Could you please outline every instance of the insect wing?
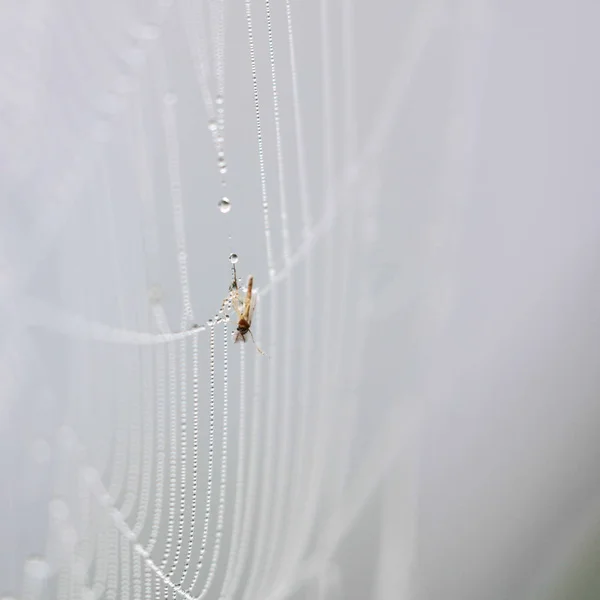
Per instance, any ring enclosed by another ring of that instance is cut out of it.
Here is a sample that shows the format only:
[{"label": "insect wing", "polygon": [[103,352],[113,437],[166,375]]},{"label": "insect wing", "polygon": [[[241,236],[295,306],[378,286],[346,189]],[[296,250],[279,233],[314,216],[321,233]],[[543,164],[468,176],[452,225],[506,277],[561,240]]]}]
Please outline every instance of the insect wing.
[{"label": "insect wing", "polygon": [[250,301],[249,308],[248,306],[247,319],[248,323],[252,323],[253,316],[256,306],[257,300],[257,296],[255,292],[251,297]]}]

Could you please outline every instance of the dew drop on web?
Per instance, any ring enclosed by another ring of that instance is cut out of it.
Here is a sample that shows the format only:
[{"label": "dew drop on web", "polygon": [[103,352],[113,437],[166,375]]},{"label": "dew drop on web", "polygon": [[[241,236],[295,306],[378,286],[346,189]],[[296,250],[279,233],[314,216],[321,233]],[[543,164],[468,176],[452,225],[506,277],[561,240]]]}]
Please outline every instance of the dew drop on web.
[{"label": "dew drop on web", "polygon": [[223,197],[220,201],[218,205],[219,206],[219,210],[223,213],[227,213],[229,212],[231,208],[231,204],[228,198],[227,197]]}]

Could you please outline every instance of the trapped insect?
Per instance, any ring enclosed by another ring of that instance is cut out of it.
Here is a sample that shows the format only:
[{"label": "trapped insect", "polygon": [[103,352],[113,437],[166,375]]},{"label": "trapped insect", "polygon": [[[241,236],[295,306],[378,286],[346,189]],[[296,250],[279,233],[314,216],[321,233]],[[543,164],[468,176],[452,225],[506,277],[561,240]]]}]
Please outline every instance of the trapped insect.
[{"label": "trapped insect", "polygon": [[239,303],[239,294],[236,308],[236,312],[238,315],[238,320],[236,332],[234,336],[234,343],[242,342],[246,342],[246,337],[249,333],[257,349],[260,354],[265,354],[259,346],[257,345],[251,330],[252,320],[256,304],[256,295],[253,296],[253,276],[249,275],[248,280],[245,298],[243,303]]},{"label": "trapped insect", "polygon": [[234,334],[234,343],[242,342],[246,342],[246,336],[249,334],[259,353],[265,355],[265,354],[256,343],[251,330],[252,320],[256,304],[256,294],[253,295],[253,276],[249,275],[246,290],[245,297],[242,302],[240,298],[240,292],[238,286],[235,265],[233,265],[233,280],[230,286],[230,294],[228,298],[225,302],[230,301],[234,308],[238,318],[236,331]]}]

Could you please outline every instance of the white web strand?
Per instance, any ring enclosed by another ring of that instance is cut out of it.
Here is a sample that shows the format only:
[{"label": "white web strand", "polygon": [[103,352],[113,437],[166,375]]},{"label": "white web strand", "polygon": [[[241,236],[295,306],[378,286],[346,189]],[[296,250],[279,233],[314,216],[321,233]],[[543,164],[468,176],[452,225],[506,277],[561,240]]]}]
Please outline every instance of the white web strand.
[{"label": "white web strand", "polygon": [[164,549],[159,568],[163,572],[168,563],[173,543],[173,537],[175,525],[175,519],[177,488],[177,467],[178,447],[177,387],[177,380],[176,371],[177,360],[176,355],[177,351],[174,344],[167,344],[167,353],[168,406],[169,440],[168,444],[169,448],[168,473],[167,477],[168,483],[168,495],[167,524]]},{"label": "white web strand", "polygon": [[192,388],[193,414],[192,418],[193,424],[193,443],[191,507],[191,511],[189,529],[189,542],[184,564],[183,571],[180,577],[180,585],[184,584],[189,569],[192,561],[192,552],[196,527],[196,520],[198,508],[198,489],[199,443],[200,408],[199,379],[199,358],[198,337],[192,338]]},{"label": "white web strand", "polygon": [[[265,416],[260,400],[262,396],[262,373],[263,361],[254,359],[254,385],[252,401],[252,426],[249,447],[250,462],[248,472],[248,490],[244,502],[244,515],[240,542],[236,565],[232,573],[229,587],[224,585],[221,597],[225,600],[232,600],[238,597],[237,594],[247,563],[252,535],[252,526],[255,519],[257,492],[260,468],[259,463],[261,456],[261,438],[260,434],[261,426]],[[261,330],[261,322],[259,321],[256,328],[257,336]]]},{"label": "white web strand", "polygon": [[207,546],[209,526],[211,514],[212,488],[214,463],[215,427],[215,401],[216,397],[215,386],[215,336],[214,327],[210,327],[209,336],[210,366],[209,424],[207,482],[206,501],[200,552],[197,561],[195,572],[189,589],[193,590],[199,577],[204,561],[205,554]]},{"label": "white web strand", "polygon": [[143,424],[142,428],[143,434],[142,465],[141,471],[142,475],[140,498],[138,514],[133,529],[133,534],[137,540],[146,523],[149,508],[149,504],[151,484],[151,476],[153,471],[154,461],[153,457],[155,438],[155,421],[152,406],[155,396],[156,389],[153,384],[152,369],[155,365],[152,355],[148,355],[145,366],[143,367],[142,402]]},{"label": "white web strand", "polygon": [[203,600],[209,591],[214,580],[220,555],[224,526],[228,455],[227,457],[228,437],[228,331],[224,326],[223,339],[223,409],[222,432],[221,458],[220,481],[220,488],[217,513],[217,519],[215,537],[212,553],[212,557],[208,572],[204,585],[199,593],[196,597],[199,600]]},{"label": "white web strand", "polygon": [[151,525],[150,536],[145,548],[145,552],[149,555],[153,552],[158,537],[161,520],[163,512],[162,510],[164,491],[164,483],[166,452],[166,437],[165,433],[166,413],[166,348],[160,347],[155,350],[155,362],[156,384],[157,395],[156,400],[156,421],[157,425],[156,448],[156,483],[154,497],[154,513]]},{"label": "white web strand", "polygon": [[[269,537],[272,532],[270,525],[270,519],[273,509],[273,498],[276,494],[278,483],[275,479],[275,467],[277,459],[277,427],[278,403],[276,390],[277,386],[276,376],[278,364],[275,356],[270,359],[268,374],[268,388],[264,401],[266,405],[266,420],[262,461],[260,501],[253,554],[253,558],[243,599],[247,600],[253,597],[259,592],[263,570],[269,546]],[[276,295],[272,293],[269,299],[270,331],[274,331],[277,323],[276,300]],[[270,349],[275,355],[275,348]],[[273,340],[272,336],[268,339]]]},{"label": "white web strand", "polygon": [[[244,515],[244,503],[246,456],[246,390],[245,348],[243,344],[240,348],[240,375],[239,408],[238,443],[237,466],[235,493],[235,499],[233,511],[233,522],[230,545],[230,549],[222,587],[222,597],[226,597],[234,572],[238,565],[239,554],[241,545],[241,533],[242,519]],[[224,334],[227,335],[227,329]]]},{"label": "white web strand", "polygon": [[257,134],[258,154],[260,175],[262,202],[264,231],[266,247],[267,266],[270,280],[274,276],[275,270],[271,238],[271,233],[269,215],[269,207],[267,193],[266,175],[261,120],[256,62],[252,21],[252,17],[251,0],[245,0],[246,17],[252,80],[254,104]]},{"label": "white web strand", "polygon": [[[176,243],[182,301],[182,314],[179,328],[184,331],[194,318],[191,300],[188,270],[188,260],[180,169],[179,146],[177,130],[176,109],[177,96],[172,92],[166,92],[163,98],[163,117],[166,145],[169,187],[173,210],[173,220]],[[177,389],[179,412],[179,448],[171,441],[171,464],[168,527],[164,554],[160,569],[164,570],[170,557],[175,515],[175,493],[176,477],[175,473],[176,463],[172,452],[178,451],[180,463],[179,484],[179,505],[177,534],[174,551],[167,577],[172,577],[178,564],[183,542],[186,505],[187,429],[187,345],[184,338],[179,344],[179,385]],[[165,81],[167,68],[165,54],[161,53],[159,71]],[[176,428],[172,421],[172,436],[176,437]],[[175,377],[171,370],[176,366],[169,364],[170,377]],[[175,397],[171,396],[171,402],[175,402]],[[173,383],[170,391],[174,393]]]}]

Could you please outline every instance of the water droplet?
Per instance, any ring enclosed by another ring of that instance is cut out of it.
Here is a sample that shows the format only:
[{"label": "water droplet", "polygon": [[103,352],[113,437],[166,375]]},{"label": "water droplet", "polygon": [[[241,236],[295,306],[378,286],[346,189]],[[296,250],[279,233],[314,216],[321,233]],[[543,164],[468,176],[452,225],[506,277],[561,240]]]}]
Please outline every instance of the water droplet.
[{"label": "water droplet", "polygon": [[229,255],[229,259],[230,263],[235,264],[238,262],[238,255],[234,253],[232,253]]},{"label": "water droplet", "polygon": [[220,136],[217,136],[216,140],[218,144],[223,144],[224,142],[224,137],[222,135],[218,135]]},{"label": "water droplet", "polygon": [[176,104],[178,99],[176,94],[172,92],[168,92],[164,94],[163,100],[164,104],[168,106],[172,106]]},{"label": "water droplet", "polygon": [[219,95],[218,94],[215,100],[215,102],[217,105],[221,105],[224,103],[224,99],[223,96]]},{"label": "water droplet", "polygon": [[47,561],[41,555],[33,555],[27,559],[24,568],[27,577],[34,579],[42,580],[47,578],[50,572],[50,568]]},{"label": "water droplet", "polygon": [[214,119],[210,119],[208,123],[208,127],[210,131],[216,131],[218,127],[217,123]]},{"label": "water droplet", "polygon": [[218,205],[221,212],[223,213],[227,213],[229,212],[231,208],[231,204],[227,197],[223,197],[220,201]]},{"label": "water droplet", "polygon": [[214,323],[213,320],[214,319],[208,319],[206,323],[207,326],[212,327]]},{"label": "water droplet", "polygon": [[224,165],[219,168],[219,172],[222,174],[225,174],[227,171],[227,167]]},{"label": "water droplet", "polygon": [[226,163],[225,159],[224,154],[223,152],[219,152],[218,159],[218,164],[219,168],[221,168],[226,167]]}]

